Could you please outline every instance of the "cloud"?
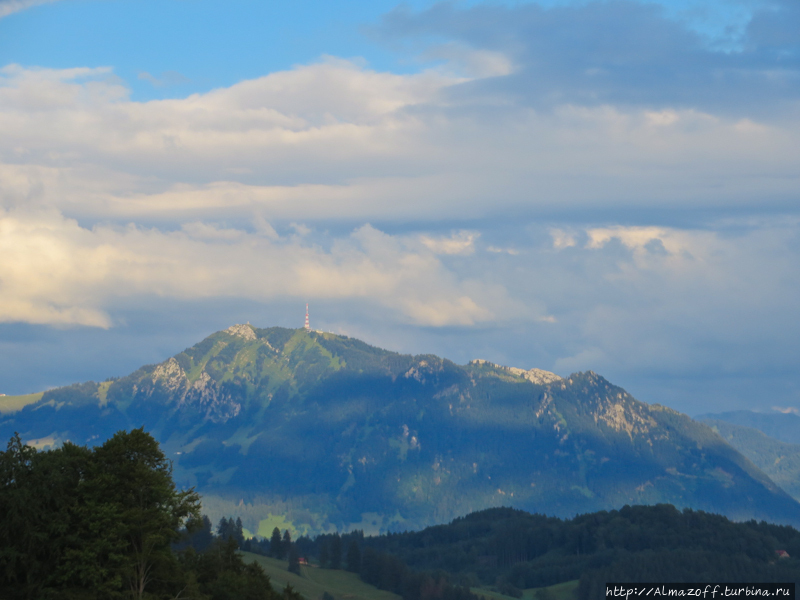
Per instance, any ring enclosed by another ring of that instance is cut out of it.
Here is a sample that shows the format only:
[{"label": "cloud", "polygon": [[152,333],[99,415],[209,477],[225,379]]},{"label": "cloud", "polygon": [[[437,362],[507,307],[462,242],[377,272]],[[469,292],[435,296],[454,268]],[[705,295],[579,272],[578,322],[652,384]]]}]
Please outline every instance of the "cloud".
[{"label": "cloud", "polygon": [[454,3],[440,3],[416,13],[403,6],[385,16],[380,32],[391,39],[438,47],[442,38],[473,50],[503,54],[515,68],[506,77],[470,82],[453,94],[502,98],[543,109],[565,104],[596,106],[607,104],[663,108],[670,107],[741,116],[747,112],[767,116],[776,109],[793,110],[800,90],[800,41],[800,9],[790,0],[756,5],[735,51],[718,51],[703,35],[686,26],[685,19],[672,19],[659,4],[618,0],[611,2],[584,2],[546,8],[530,2],[509,6],[486,4],[464,7]]},{"label": "cloud", "polygon": [[35,6],[54,2],[59,0],[0,0],[0,18],[8,16],[14,13],[22,11]]},{"label": "cloud", "polygon": [[147,72],[140,72],[137,79],[147,81],[157,88],[167,87],[185,84],[191,82],[191,80],[176,71],[166,71],[161,74],[160,78],[154,76]]},{"label": "cloud", "polygon": [[452,233],[449,237],[433,237],[425,235],[421,236],[420,240],[424,246],[436,254],[459,255],[468,255],[474,252],[474,243],[480,234],[473,231],[461,231]]},{"label": "cloud", "polygon": [[121,222],[142,219],[172,222],[190,219],[251,218],[255,212],[270,220],[342,219],[360,221],[460,218],[475,219],[498,215],[534,215],[537,211],[573,213],[577,208],[623,212],[633,207],[652,208],[785,206],[793,201],[800,179],[800,120],[788,116],[779,123],[753,118],[735,118],[688,109],[563,105],[545,113],[511,103],[501,109],[447,99],[463,80],[431,71],[412,76],[377,73],[343,60],[326,60],[186,98],[146,102],[131,101],[127,89],[109,68],[60,70],[28,69],[12,65],[0,69],[0,200],[3,206],[33,205],[56,208],[68,216]]},{"label": "cloud", "polygon": [[0,321],[108,327],[114,324],[107,310],[124,297],[156,297],[190,299],[235,297],[264,302],[281,298],[299,298],[367,300],[395,312],[398,319],[421,326],[469,325],[499,318],[493,311],[509,303],[499,286],[478,289],[467,279],[457,276],[412,237],[391,236],[365,224],[350,235],[334,239],[328,251],[314,243],[313,230],[298,224],[301,235],[282,238],[199,222],[186,223],[179,231],[167,232],[135,226],[86,228],[52,211],[41,213],[13,211],[0,213]]},{"label": "cloud", "polygon": [[[393,44],[407,43],[434,66],[413,75],[382,72],[334,56],[184,98],[139,102],[112,68],[45,69],[6,65],[0,76],[0,322],[50,325],[118,335],[127,306],[147,306],[166,323],[203,305],[214,315],[233,315],[238,302],[263,309],[310,300],[340,311],[328,320],[377,344],[410,351],[434,351],[461,361],[481,356],[509,364],[559,370],[594,369],[622,383],[641,376],[663,391],[679,380],[722,382],[744,377],[790,389],[797,363],[800,242],[796,215],[800,173],[800,115],[795,3],[777,1],[759,9],[725,53],[652,4],[617,2],[571,3],[560,7],[439,4],[422,12],[393,11],[380,30]],[[142,73],[142,79],[160,85],[171,76]],[[771,403],[791,406],[794,400],[778,394]]]},{"label": "cloud", "polygon": [[[679,229],[667,227],[618,227],[588,228],[581,233],[587,243],[558,250],[552,260],[552,268],[540,270],[540,278],[552,283],[541,288],[540,298],[569,331],[564,355],[556,361],[560,369],[610,371],[624,367],[627,372],[667,373],[711,377],[713,372],[744,373],[756,369],[784,369],[798,352],[790,338],[798,333],[789,299],[800,290],[800,280],[795,271],[800,257],[796,221],[778,219],[761,223],[714,229]],[[519,295],[521,291],[510,285],[510,294]]]}]

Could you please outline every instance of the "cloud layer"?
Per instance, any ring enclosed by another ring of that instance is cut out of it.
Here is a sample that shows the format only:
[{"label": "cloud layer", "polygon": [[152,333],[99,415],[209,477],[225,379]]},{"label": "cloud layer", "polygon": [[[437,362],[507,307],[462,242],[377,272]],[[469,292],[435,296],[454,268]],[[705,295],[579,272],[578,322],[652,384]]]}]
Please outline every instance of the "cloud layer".
[{"label": "cloud layer", "polygon": [[[125,307],[137,302],[154,312],[195,302],[252,303],[263,306],[310,300],[345,307],[324,326],[403,350],[426,350],[411,338],[434,340],[434,350],[462,361],[477,357],[564,373],[580,369],[663,380],[726,379],[748,372],[754,381],[779,380],[796,365],[800,244],[797,213],[800,176],[800,13],[793,2],[776,2],[758,11],[725,53],[649,3],[614,1],[556,7],[438,4],[426,11],[394,10],[372,34],[430,65],[411,75],[377,71],[362,61],[329,57],[217,89],[167,100],[137,101],[112,67],[39,68],[12,64],[0,67],[0,322],[113,329],[123,326]],[[177,73],[138,76],[157,85],[183,81]],[[0,16],[33,3],[0,2]],[[793,390],[773,402],[800,404]]]}]

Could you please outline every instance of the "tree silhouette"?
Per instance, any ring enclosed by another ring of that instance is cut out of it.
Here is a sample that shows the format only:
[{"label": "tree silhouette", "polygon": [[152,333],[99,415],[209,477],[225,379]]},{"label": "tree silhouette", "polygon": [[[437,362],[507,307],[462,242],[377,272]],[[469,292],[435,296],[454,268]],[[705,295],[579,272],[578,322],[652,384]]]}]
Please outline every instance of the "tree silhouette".
[{"label": "tree silhouette", "polygon": [[279,528],[275,527],[272,532],[270,540],[270,556],[280,559],[283,557],[281,538],[281,534]]},{"label": "tree silhouette", "polygon": [[360,572],[361,566],[361,554],[359,544],[354,538],[349,545],[347,555],[347,570],[356,573]]},{"label": "tree silhouette", "polygon": [[330,554],[330,569],[341,569],[342,551],[342,541],[339,534],[335,533],[331,541]]}]

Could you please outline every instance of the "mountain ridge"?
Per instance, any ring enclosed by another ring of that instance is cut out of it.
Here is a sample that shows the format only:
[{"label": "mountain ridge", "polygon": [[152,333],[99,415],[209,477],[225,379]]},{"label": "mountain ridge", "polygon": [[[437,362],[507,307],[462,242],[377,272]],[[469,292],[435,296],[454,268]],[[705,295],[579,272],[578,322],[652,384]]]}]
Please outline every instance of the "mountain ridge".
[{"label": "mountain ridge", "polygon": [[506,367],[478,359],[462,366],[434,355],[403,355],[330,333],[276,327],[261,329],[248,324],[221,330],[161,363],[144,366],[125,377],[100,383],[88,382],[45,392],[39,400],[15,412],[0,414],[0,435],[21,431],[28,438],[91,442],[119,429],[143,426],[153,433],[174,461],[176,481],[195,486],[223,510],[245,514],[254,533],[281,512],[296,532],[311,532],[359,526],[379,531],[422,527],[488,507],[504,505],[561,516],[634,504],[667,503],[726,514],[737,519],[755,518],[800,524],[800,505],[711,429],[667,407],[645,404],[592,371],[563,377],[541,370]]}]

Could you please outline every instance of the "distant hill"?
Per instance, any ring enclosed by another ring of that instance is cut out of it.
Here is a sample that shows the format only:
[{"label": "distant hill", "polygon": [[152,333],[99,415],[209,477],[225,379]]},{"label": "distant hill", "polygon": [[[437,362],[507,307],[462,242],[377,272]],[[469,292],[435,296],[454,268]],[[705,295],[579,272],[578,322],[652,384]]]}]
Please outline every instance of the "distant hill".
[{"label": "distant hill", "polygon": [[797,500],[800,500],[800,444],[789,444],[766,435],[757,429],[733,424],[722,420],[704,419],[704,422],[715,430],[730,444],[751,461],[774,482]]},{"label": "distant hill", "polygon": [[[446,571],[454,583],[491,586],[510,595],[520,595],[520,591],[578,580],[577,600],[590,600],[604,597],[606,582],[800,582],[800,532],[793,528],[753,522],[734,523],[721,516],[664,505],[651,506],[626,506],[618,510],[585,514],[565,520],[504,508],[491,509],[471,514],[447,524],[412,532],[356,540],[363,546],[362,578],[384,589],[385,569],[377,568],[377,554],[391,554],[416,571]],[[328,535],[316,540],[316,548],[330,541]],[[778,550],[786,554],[785,558],[777,559]]]},{"label": "distant hill", "polygon": [[199,488],[211,513],[240,515],[248,529],[267,535],[276,524],[299,533],[358,527],[367,531],[414,529],[489,507],[505,505],[561,517],[631,504],[667,503],[722,513],[734,518],[800,524],[800,505],[710,428],[668,408],[640,402],[592,371],[562,378],[546,371],[508,368],[477,360],[462,366],[433,355],[400,355],[343,336],[311,331],[237,325],[213,335],[160,364],[146,366],[125,377],[100,383],[89,382],[48,391],[26,405],[11,397],[0,415],[0,435],[9,438],[15,430],[41,446],[66,440],[84,444],[102,440],[118,429],[143,426],[152,432],[175,463],[175,480]]},{"label": "distant hill", "polygon": [[694,418],[700,421],[721,421],[735,425],[757,429],[766,435],[789,444],[800,444],[800,416],[792,413],[775,412],[771,413],[762,413],[746,410],[738,410],[719,413],[709,413],[700,415]]}]

